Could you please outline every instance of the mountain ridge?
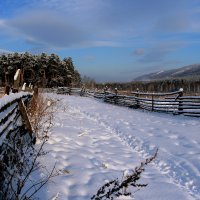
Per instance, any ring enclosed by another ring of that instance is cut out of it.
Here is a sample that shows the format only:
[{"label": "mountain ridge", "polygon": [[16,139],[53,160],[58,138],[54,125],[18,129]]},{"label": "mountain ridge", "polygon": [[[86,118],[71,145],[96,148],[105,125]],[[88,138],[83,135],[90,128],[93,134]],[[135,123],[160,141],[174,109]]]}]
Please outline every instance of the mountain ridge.
[{"label": "mountain ridge", "polygon": [[139,76],[135,78],[134,77],[134,81],[141,81],[158,80],[163,79],[180,78],[185,78],[193,76],[197,76],[198,74],[200,77],[200,64],[191,64],[193,65],[189,65],[182,67],[174,69],[158,71],[157,72],[149,73]]}]

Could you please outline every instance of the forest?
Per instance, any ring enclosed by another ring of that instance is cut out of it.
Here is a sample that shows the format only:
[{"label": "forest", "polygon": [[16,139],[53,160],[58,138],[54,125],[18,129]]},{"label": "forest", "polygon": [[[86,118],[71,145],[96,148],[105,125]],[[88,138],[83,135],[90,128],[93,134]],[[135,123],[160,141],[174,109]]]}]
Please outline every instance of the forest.
[{"label": "forest", "polygon": [[28,84],[36,85],[39,87],[52,87],[67,86],[78,87],[80,86],[81,78],[79,72],[75,68],[71,57],[68,57],[61,60],[59,56],[55,54],[49,55],[45,53],[38,55],[33,55],[27,52],[25,53],[20,53],[4,54],[0,55],[0,86],[8,85],[12,87],[14,80],[14,76],[17,70],[17,69],[21,69],[22,76],[21,85],[24,83]]},{"label": "forest", "polygon": [[91,83],[97,87],[95,88],[101,89],[106,86],[112,90],[114,90],[116,87],[118,90],[127,91],[137,91],[137,89],[142,92],[170,92],[177,91],[181,88],[183,88],[184,92],[184,93],[191,94],[195,94],[195,93],[199,94],[200,92],[200,77],[196,76],[197,77],[181,78],[166,79],[147,81],[136,81],[120,83],[121,82],[110,83],[110,82],[102,84],[101,83],[97,84]]}]

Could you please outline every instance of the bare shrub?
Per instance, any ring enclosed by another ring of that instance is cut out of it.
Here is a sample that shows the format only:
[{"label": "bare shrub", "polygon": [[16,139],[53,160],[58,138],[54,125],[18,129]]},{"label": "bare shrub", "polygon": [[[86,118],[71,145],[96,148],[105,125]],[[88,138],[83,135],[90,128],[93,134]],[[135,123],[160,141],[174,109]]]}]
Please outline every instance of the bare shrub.
[{"label": "bare shrub", "polygon": [[58,100],[55,100],[51,98],[45,97],[41,94],[38,96],[33,96],[32,100],[29,105],[28,108],[29,117],[33,130],[33,131],[36,135],[37,139],[41,139],[45,136],[48,136],[49,131],[53,125],[54,112],[55,113],[57,109],[57,104]]},{"label": "bare shrub", "polygon": [[[136,192],[142,188],[147,186],[147,184],[142,184],[137,182],[141,179],[141,175],[145,170],[145,166],[146,166],[150,163],[156,158],[158,153],[158,148],[155,153],[152,157],[147,159],[143,162],[142,162],[138,168],[137,166],[134,170],[133,169],[131,174],[124,176],[122,180],[117,179],[110,181],[102,186],[97,192],[91,199],[92,200],[108,200],[108,199],[112,200],[121,196],[133,196],[135,193]],[[130,188],[131,187],[136,188],[136,190],[132,192],[128,192],[128,188]]]},{"label": "bare shrub", "polygon": [[33,161],[28,173],[26,175],[26,180],[24,179],[25,181],[29,179],[30,174],[39,169],[43,171],[43,177],[31,183],[31,186],[25,191],[20,199],[32,199],[37,192],[53,177],[57,176],[61,173],[60,172],[56,170],[55,165],[53,167],[51,171],[50,171],[45,167],[47,166],[42,166],[38,160],[40,156],[46,155],[47,151],[46,153],[43,148],[47,141],[48,141],[51,128],[52,128],[53,124],[54,115],[57,109],[57,104],[58,100],[55,100],[51,98],[45,97],[41,94],[38,96],[33,98],[28,108],[28,112],[30,117],[30,120],[32,125],[33,131],[36,135],[38,148],[34,150],[33,157]]}]

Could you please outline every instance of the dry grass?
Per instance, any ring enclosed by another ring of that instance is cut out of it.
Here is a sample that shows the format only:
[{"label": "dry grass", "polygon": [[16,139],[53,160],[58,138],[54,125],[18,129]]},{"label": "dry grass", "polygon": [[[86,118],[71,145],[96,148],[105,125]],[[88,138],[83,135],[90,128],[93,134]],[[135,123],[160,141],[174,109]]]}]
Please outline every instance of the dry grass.
[{"label": "dry grass", "polygon": [[38,94],[40,95],[36,96],[34,95],[28,107],[29,118],[32,126],[33,131],[36,135],[36,137],[40,139],[44,137],[47,137],[47,133],[48,133],[50,128],[53,126],[53,120],[55,111],[56,113],[57,108],[57,104],[58,100],[56,100],[46,97],[40,93]]}]

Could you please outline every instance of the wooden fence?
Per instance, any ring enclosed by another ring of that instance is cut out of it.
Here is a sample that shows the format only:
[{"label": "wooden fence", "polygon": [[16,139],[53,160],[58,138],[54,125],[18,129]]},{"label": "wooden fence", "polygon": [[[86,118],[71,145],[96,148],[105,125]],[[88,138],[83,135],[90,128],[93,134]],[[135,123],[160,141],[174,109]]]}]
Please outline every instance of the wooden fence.
[{"label": "wooden fence", "polygon": [[57,90],[57,94],[63,94],[76,95],[80,95],[80,96],[85,93],[85,90],[80,88],[76,88],[64,87],[59,87]]},{"label": "wooden fence", "polygon": [[[27,109],[25,108],[24,108],[30,100],[32,96],[30,93],[25,92],[21,92],[15,94],[6,96],[0,99],[0,139],[1,143],[0,144],[3,142],[2,138],[4,138],[8,135],[8,131],[12,131],[12,127],[14,129],[17,129],[24,124],[26,120],[24,118],[24,110],[21,109]],[[19,121],[19,117],[21,120],[22,124],[16,122]],[[26,127],[24,128],[28,128],[30,132],[30,128]]]},{"label": "wooden fence", "polygon": [[115,94],[105,94],[104,99],[105,102],[111,103],[115,104],[134,108],[138,109],[142,109],[151,111],[162,112],[166,112],[176,114],[181,114],[189,116],[198,117],[200,117],[200,96],[183,96],[183,92],[181,89],[180,91],[168,93],[142,93],[138,91],[136,92],[132,92],[132,96],[119,95]]},{"label": "wooden fence", "polygon": [[113,93],[106,91],[93,91],[84,89],[76,88],[59,88],[57,93],[62,94],[70,94],[84,96],[92,97],[96,98],[101,99],[105,102],[122,106],[124,106],[137,109],[142,109],[150,111],[163,112],[176,114],[180,114],[188,116],[196,117],[200,117],[200,96],[184,96],[183,90],[181,89],[178,91],[167,93],[145,93],[137,91],[136,92],[132,92],[131,95],[121,95],[116,91]]},{"label": "wooden fence", "polygon": [[25,132],[29,134],[30,138],[32,138],[32,140],[35,140],[32,130],[32,129],[27,118],[26,107],[29,101],[31,100],[32,96],[30,93],[25,92],[22,92],[7,96],[6,96],[0,99],[0,156],[3,152],[3,146],[7,145],[6,144],[6,140],[12,135],[18,132],[23,131],[20,133]]},{"label": "wooden fence", "polygon": [[[30,93],[24,92],[14,94],[10,95],[0,98],[0,164],[1,168],[0,173],[0,199],[4,199],[5,196],[11,195],[11,191],[15,190],[15,186],[17,185],[17,179],[10,179],[10,172],[12,172],[19,168],[21,160],[25,163],[25,156],[29,157],[31,156],[27,153],[29,148],[35,143],[35,137],[32,131],[31,127],[27,118],[26,107],[28,103],[31,100],[32,96]],[[5,195],[2,197],[3,193]]]}]

